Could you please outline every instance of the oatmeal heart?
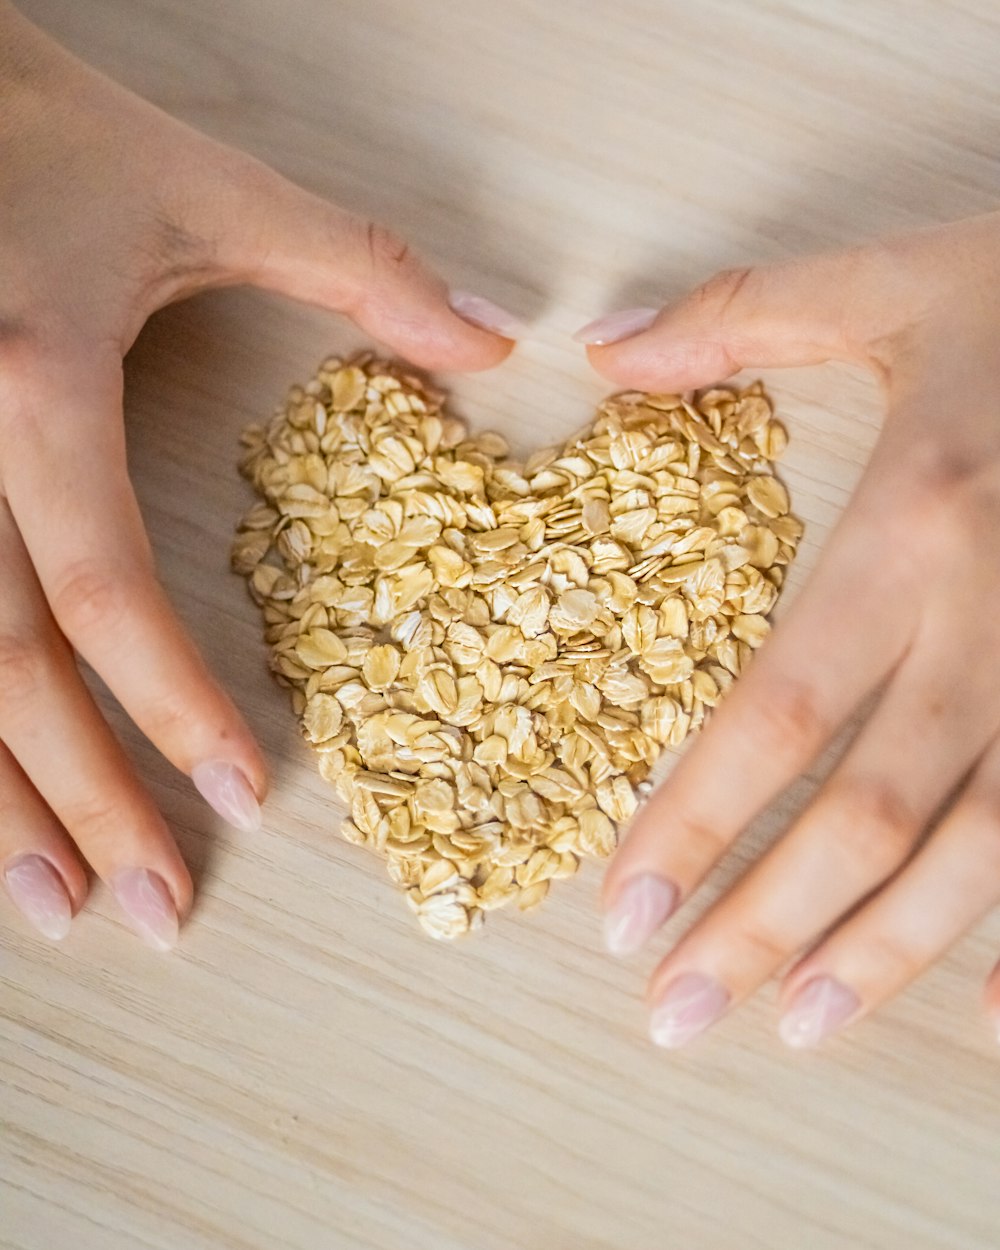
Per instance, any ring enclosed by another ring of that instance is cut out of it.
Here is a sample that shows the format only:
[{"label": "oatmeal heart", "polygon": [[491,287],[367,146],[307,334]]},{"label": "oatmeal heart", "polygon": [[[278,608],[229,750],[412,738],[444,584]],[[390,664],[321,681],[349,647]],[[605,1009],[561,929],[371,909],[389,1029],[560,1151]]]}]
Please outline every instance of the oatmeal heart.
[{"label": "oatmeal heart", "polygon": [[343,836],[380,853],[427,933],[447,939],[479,926],[486,911],[513,902],[526,909],[542,901],[552,880],[575,873],[581,856],[607,857],[664,745],[677,745],[701,724],[760,642],[802,529],[769,465],[787,443],[760,385],[682,396],[627,393],[603,401],[591,426],[559,447],[515,464],[497,433],[469,434],[463,422],[445,412],[442,395],[396,364],[363,356],[347,363],[330,358],[306,387],[295,387],[267,427],[247,430],[242,470],[263,498],[242,521],[232,559],[263,611],[274,674],[287,687],[323,774],[350,809]]}]

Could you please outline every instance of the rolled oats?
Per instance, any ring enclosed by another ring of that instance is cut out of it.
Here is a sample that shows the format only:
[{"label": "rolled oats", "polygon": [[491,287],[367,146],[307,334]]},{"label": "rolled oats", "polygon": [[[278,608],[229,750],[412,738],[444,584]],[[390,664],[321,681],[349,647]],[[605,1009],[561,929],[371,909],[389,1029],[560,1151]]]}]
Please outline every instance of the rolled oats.
[{"label": "rolled oats", "polygon": [[365,356],[327,360],[307,387],[295,387],[268,425],[247,430],[242,469],[263,499],[242,520],[232,559],[262,610],[276,679],[287,686],[320,768],[349,810],[342,836],[381,854],[426,933],[448,939],[479,927],[486,911],[514,903],[526,910],[542,902],[552,881],[574,873],[581,857],[609,856],[663,746],[676,746],[703,721],[768,632],[768,619],[802,530],[770,463],[788,442],[761,387],[715,388],[693,397],[628,392],[604,400],[591,427],[565,444],[515,464],[497,434],[472,435],[444,410],[441,394],[400,367]]}]

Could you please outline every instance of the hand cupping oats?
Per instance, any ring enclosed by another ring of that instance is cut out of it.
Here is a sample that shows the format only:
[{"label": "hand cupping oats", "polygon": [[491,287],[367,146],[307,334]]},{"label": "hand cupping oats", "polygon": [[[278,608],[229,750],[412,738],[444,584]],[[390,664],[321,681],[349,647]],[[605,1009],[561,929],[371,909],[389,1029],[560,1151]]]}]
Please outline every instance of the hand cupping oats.
[{"label": "hand cupping oats", "polygon": [[636,806],[636,793],[665,745],[676,746],[702,722],[760,642],[802,529],[770,467],[787,439],[758,383],[744,390],[712,389],[694,398],[626,392],[603,401],[591,426],[562,446],[515,464],[497,433],[469,434],[463,422],[445,412],[442,395],[401,367],[365,356],[350,362],[328,359],[306,388],[295,387],[268,426],[248,429],[243,470],[263,499],[243,520],[232,557],[263,613],[274,673],[288,687],[307,738],[319,755],[319,769],[350,809],[343,836],[381,853],[428,934],[449,939],[479,925],[486,911],[515,901],[525,909],[543,900],[550,880],[574,873],[582,856],[606,857]]}]

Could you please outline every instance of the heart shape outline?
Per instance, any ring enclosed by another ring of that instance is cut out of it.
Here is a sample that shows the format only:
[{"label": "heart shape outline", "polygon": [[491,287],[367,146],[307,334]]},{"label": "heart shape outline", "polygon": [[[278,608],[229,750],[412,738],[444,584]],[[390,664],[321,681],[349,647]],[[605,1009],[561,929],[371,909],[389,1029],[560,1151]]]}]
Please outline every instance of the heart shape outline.
[{"label": "heart shape outline", "polygon": [[246,430],[241,469],[263,498],[242,521],[232,559],[263,611],[275,677],[289,687],[306,738],[320,755],[319,769],[351,810],[342,835],[383,855],[426,933],[446,939],[479,927],[486,911],[516,901],[524,910],[543,901],[549,881],[575,873],[581,858],[610,855],[661,751],[696,731],[760,643],[802,530],[770,465],[788,441],[760,385],[712,388],[690,397],[627,392],[606,398],[584,431],[519,463],[497,433],[472,434],[445,408],[444,395],[404,366],[363,354],[349,361],[330,357],[306,387],[294,386],[268,426]]}]

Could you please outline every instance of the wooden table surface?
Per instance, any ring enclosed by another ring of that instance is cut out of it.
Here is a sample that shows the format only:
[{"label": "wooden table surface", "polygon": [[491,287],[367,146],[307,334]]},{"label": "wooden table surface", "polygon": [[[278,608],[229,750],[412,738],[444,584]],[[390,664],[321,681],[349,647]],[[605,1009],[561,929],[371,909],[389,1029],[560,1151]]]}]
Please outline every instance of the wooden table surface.
[{"label": "wooden table surface", "polygon": [[[376,860],[337,839],[339,812],[300,742],[285,697],[268,678],[256,610],[227,566],[228,540],[250,492],[236,476],[237,434],[328,352],[364,343],[347,323],[242,290],[205,296],[157,316],[129,360],[128,410],[133,471],[166,582],[183,616],[260,736],[277,775],[263,833],[248,838],[228,831],[105,701],[177,835],[199,882],[199,904],[175,954],[160,957],[129,936],[102,888],[58,949],[34,938],[6,904],[0,908],[0,1245],[19,1250],[737,1250],[993,1250],[1000,1241],[999,1052],[977,1009],[980,981],[1000,948],[996,916],[901,999],[819,1055],[791,1055],[776,1041],[773,991],[762,995],[687,1054],[660,1054],[647,1043],[639,989],[656,955],[623,965],[602,954],[595,908],[599,871],[590,866],[529,916],[494,914],[482,934],[452,946],[424,939]],[[992,0],[700,0],[579,0],[338,0],[23,0],[26,12],[85,57],[178,115],[259,155],[310,187],[395,225],[460,285],[488,294],[532,322],[532,335],[508,364],[486,376],[446,379],[471,422],[505,429],[522,448],[578,427],[603,389],[567,333],[602,310],[664,300],[724,265],[772,259],[995,207],[1000,189],[1000,14]],[[877,398],[867,378],[832,367],[770,374],[767,380],[793,433],[785,473],[808,531],[788,598],[808,573],[863,466],[877,431]],[[812,787],[807,778],[716,875],[708,896],[733,876]]]}]

